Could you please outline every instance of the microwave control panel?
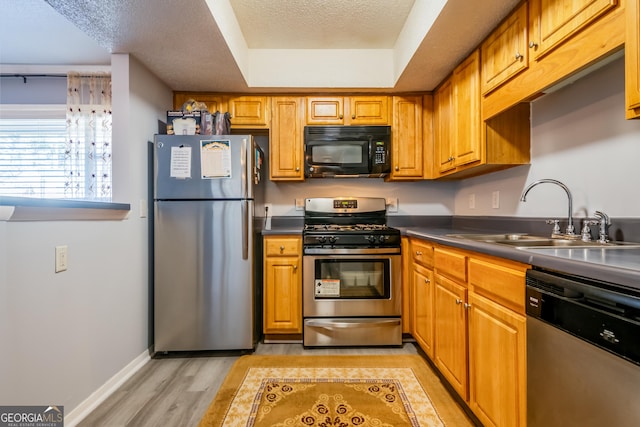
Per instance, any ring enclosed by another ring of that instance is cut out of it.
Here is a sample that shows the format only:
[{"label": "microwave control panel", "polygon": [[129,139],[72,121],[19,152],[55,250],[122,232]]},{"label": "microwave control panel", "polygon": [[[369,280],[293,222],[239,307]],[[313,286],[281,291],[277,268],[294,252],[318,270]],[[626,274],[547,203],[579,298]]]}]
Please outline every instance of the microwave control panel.
[{"label": "microwave control panel", "polygon": [[386,154],[385,143],[382,141],[377,141],[379,142],[375,142],[375,149],[374,164],[378,165],[380,164],[384,165],[386,162]]}]

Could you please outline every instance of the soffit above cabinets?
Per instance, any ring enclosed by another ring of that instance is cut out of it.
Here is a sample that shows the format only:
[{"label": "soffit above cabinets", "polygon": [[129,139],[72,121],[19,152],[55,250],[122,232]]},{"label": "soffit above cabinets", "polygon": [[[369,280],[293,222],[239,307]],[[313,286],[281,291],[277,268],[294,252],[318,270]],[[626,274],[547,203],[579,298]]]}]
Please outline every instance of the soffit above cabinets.
[{"label": "soffit above cabinets", "polygon": [[[517,4],[519,0],[484,0],[481,7],[472,0],[191,0],[45,0],[52,7],[49,13],[61,15],[96,43],[96,48],[112,53],[130,53],[174,90],[225,92],[309,92],[324,90],[399,92],[432,90]],[[34,6],[41,0],[0,0],[3,12],[21,10],[23,14],[11,13],[13,20],[21,19],[22,34],[26,40],[16,40],[15,35],[0,29],[0,42],[28,43],[29,59],[21,58],[23,63],[40,64],[37,56],[46,54],[34,40],[56,40],[55,58],[47,57],[47,64],[63,63],[74,50],[73,40],[64,39],[62,31],[49,31],[46,18],[34,25],[25,4]],[[16,64],[3,53],[2,62]]]}]

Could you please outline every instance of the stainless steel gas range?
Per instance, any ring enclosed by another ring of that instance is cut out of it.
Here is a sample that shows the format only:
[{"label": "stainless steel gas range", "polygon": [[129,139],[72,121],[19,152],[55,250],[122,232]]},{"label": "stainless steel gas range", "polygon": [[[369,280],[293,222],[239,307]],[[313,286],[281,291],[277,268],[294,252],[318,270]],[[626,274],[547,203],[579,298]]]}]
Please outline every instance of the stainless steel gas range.
[{"label": "stainless steel gas range", "polygon": [[385,198],[361,198],[339,197],[334,198],[310,198],[305,200],[305,223],[303,233],[303,315],[304,319],[303,342],[305,346],[402,346],[401,303],[401,232],[386,225]]}]

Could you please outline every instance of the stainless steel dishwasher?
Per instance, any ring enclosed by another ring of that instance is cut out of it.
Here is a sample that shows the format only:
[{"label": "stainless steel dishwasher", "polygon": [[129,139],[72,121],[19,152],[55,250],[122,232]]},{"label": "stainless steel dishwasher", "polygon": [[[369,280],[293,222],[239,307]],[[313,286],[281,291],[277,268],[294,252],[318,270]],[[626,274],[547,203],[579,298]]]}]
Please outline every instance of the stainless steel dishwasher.
[{"label": "stainless steel dishwasher", "polygon": [[612,284],[553,272],[532,269],[527,272],[526,306],[527,318],[527,399],[528,427],[578,426],[583,427],[623,427],[640,425],[640,291],[616,286]]}]

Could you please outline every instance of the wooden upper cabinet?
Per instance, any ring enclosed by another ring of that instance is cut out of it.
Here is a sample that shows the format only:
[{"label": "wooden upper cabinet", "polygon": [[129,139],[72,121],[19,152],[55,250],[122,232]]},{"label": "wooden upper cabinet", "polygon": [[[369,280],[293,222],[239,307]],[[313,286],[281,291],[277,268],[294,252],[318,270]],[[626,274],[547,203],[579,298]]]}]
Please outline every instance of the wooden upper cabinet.
[{"label": "wooden upper cabinet", "polygon": [[472,163],[481,161],[483,153],[483,141],[481,132],[480,89],[480,58],[479,49],[475,51],[454,69],[453,75],[442,84],[435,93],[434,102],[434,139],[436,163],[436,174],[442,176],[456,171],[463,167],[470,167]]},{"label": "wooden upper cabinet", "polygon": [[529,66],[528,28],[528,3],[524,2],[504,21],[491,34],[481,45],[482,71],[481,89],[483,96]]},{"label": "wooden upper cabinet", "polygon": [[367,96],[333,97],[321,96],[319,97],[307,97],[307,106],[306,123],[309,125],[386,125],[390,124],[389,96]]},{"label": "wooden upper cabinet", "polygon": [[340,125],[344,124],[344,97],[307,97],[307,106],[306,123],[310,125]]},{"label": "wooden upper cabinet", "polygon": [[479,50],[476,49],[468,58],[455,68],[453,74],[454,92],[453,96],[454,102],[453,108],[456,114],[455,133],[455,158],[454,162],[456,167],[480,161],[482,157],[481,119],[480,102],[480,61]]},{"label": "wooden upper cabinet", "polygon": [[455,161],[453,141],[454,129],[453,90],[452,79],[449,78],[438,88],[434,96],[434,118],[433,122],[434,130],[434,151],[436,166],[435,164],[436,173],[443,174],[455,168]]},{"label": "wooden upper cabinet", "polygon": [[389,107],[389,97],[385,96],[354,96],[348,98],[349,111],[347,112],[348,116],[348,123],[351,125],[387,125],[390,123],[389,118],[390,114]]},{"label": "wooden upper cabinet", "polygon": [[529,0],[530,6],[530,43],[533,59],[539,58],[617,6],[618,0]]},{"label": "wooden upper cabinet", "polygon": [[228,103],[228,110],[230,114],[231,122],[231,126],[235,128],[268,128],[270,121],[269,113],[270,111],[270,106],[268,102],[268,97],[264,96],[238,96],[229,98]]},{"label": "wooden upper cabinet", "polygon": [[392,157],[392,170],[390,179],[394,180],[405,179],[422,179],[424,174],[423,163],[422,106],[422,96],[393,96]]},{"label": "wooden upper cabinet", "polygon": [[207,106],[208,111],[212,113],[219,111],[223,113],[227,111],[227,97],[222,95],[188,92],[174,92],[174,103],[173,108],[176,110],[180,110],[185,102],[190,99],[200,102],[204,102]]},{"label": "wooden upper cabinet", "polygon": [[272,116],[270,132],[269,167],[270,179],[274,181],[300,181],[304,179],[303,170],[303,131],[304,97],[273,97],[271,106]]},{"label": "wooden upper cabinet", "polygon": [[625,67],[626,117],[629,119],[636,118],[640,118],[640,0],[628,0],[626,4]]}]

